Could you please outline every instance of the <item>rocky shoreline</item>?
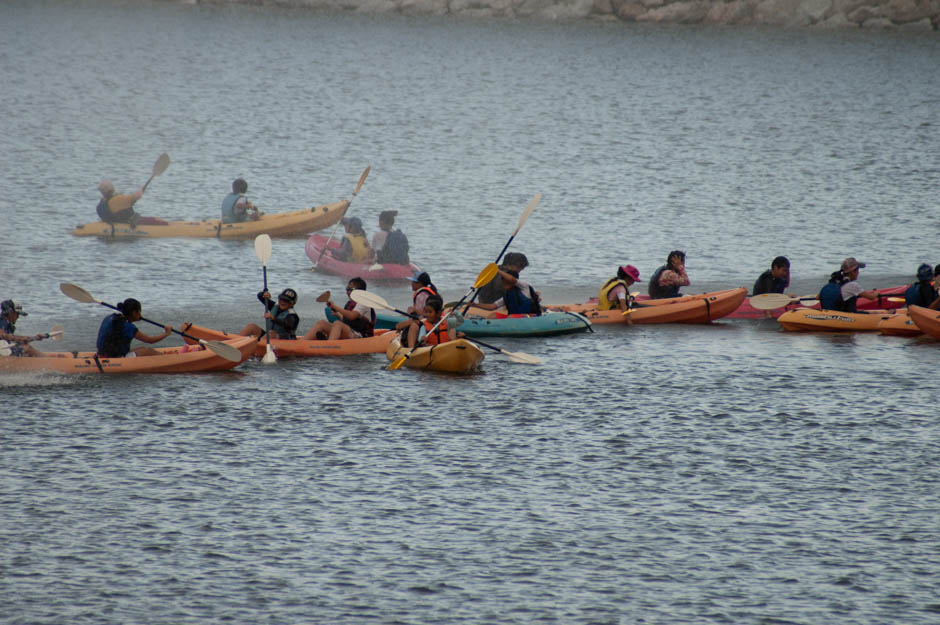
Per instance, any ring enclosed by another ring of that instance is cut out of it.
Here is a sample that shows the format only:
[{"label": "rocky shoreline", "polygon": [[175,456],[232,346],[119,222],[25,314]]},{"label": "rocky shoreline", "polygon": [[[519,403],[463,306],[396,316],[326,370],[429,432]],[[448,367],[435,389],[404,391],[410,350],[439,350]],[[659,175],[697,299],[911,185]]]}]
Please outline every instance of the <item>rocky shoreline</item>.
[{"label": "rocky shoreline", "polygon": [[390,13],[510,18],[561,19],[594,19],[662,23],[726,25],[763,25],[833,29],[882,29],[927,32],[940,30],[940,0],[169,0],[178,3],[211,5],[232,4],[291,7],[371,13]]}]

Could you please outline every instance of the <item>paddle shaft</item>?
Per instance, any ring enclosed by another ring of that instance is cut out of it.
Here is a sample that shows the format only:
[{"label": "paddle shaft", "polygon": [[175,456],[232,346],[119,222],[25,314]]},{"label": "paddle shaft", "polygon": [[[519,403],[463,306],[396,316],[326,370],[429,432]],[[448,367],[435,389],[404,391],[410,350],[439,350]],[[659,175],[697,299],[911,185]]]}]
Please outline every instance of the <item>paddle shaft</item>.
[{"label": "paddle shaft", "polygon": [[[202,343],[203,341],[196,337],[181,331],[171,328],[171,332],[175,333],[183,337]],[[140,320],[158,327],[164,328],[165,324],[160,323],[141,316]],[[109,308],[124,314],[118,307],[99,300],[98,303]]]},{"label": "paddle shaft", "polygon": [[353,200],[357,195],[364,183],[372,167],[368,165],[361,175],[357,185],[353,192],[352,197],[343,212],[340,219],[334,227],[329,236],[315,262],[313,269],[317,267],[319,262],[327,250],[335,234],[335,233],[349,209]]}]

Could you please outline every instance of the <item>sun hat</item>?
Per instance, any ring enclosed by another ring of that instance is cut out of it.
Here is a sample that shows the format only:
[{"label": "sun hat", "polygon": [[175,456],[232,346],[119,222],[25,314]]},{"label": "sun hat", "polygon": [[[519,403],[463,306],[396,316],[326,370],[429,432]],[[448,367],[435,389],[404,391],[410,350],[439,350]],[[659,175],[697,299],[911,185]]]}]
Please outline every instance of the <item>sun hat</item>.
[{"label": "sun hat", "polygon": [[861,263],[857,261],[854,257],[847,257],[842,263],[841,267],[841,271],[846,273],[851,271],[857,268],[865,268],[867,263]]},{"label": "sun hat", "polygon": [[631,265],[620,266],[619,269],[636,282],[641,282],[639,270],[635,266]]}]

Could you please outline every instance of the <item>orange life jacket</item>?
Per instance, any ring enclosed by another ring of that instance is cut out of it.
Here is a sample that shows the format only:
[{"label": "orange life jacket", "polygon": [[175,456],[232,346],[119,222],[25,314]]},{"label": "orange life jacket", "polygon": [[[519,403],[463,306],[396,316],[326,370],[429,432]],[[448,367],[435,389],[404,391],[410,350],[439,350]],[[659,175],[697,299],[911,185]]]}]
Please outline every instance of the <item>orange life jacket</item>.
[{"label": "orange life jacket", "polygon": [[423,319],[424,328],[426,333],[423,341],[425,345],[437,345],[451,340],[448,331],[448,326],[446,320],[441,321],[437,328],[432,331],[434,324],[425,319]]}]

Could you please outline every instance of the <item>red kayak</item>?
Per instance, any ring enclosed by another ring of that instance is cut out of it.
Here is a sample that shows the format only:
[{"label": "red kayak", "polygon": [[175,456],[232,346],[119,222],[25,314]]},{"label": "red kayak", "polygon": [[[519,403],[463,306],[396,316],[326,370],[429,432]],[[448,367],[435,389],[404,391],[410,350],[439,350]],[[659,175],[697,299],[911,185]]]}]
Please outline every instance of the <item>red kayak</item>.
[{"label": "red kayak", "polygon": [[[422,269],[412,263],[406,265],[386,263],[351,263],[338,260],[332,256],[330,250],[340,248],[340,241],[336,239],[330,241],[328,237],[316,234],[312,234],[305,244],[306,255],[314,262],[316,271],[348,278],[361,277],[369,284],[373,282],[389,282],[406,281]],[[322,250],[328,245],[327,251],[321,254]]]}]

